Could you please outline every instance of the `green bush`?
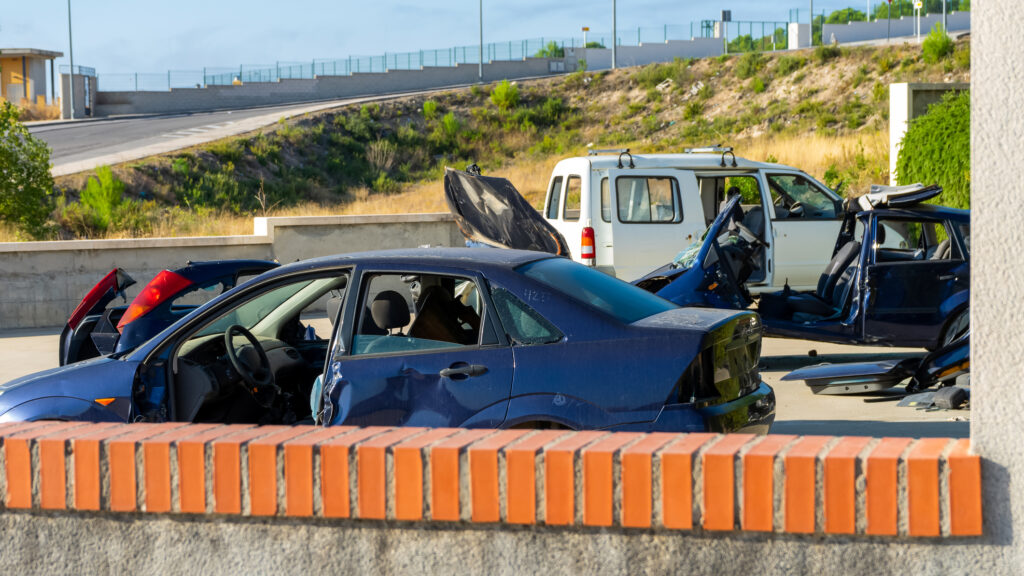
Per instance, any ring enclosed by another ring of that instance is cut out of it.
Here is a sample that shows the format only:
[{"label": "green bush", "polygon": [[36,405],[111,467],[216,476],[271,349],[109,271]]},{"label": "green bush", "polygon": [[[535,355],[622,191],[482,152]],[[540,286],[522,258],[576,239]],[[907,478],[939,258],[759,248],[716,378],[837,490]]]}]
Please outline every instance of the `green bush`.
[{"label": "green bush", "polygon": [[449,112],[444,116],[442,117],[441,124],[441,128],[445,136],[452,139],[456,138],[459,134],[461,130],[461,122],[455,117],[453,112]]},{"label": "green bush", "polygon": [[942,185],[944,192],[937,200],[942,204],[960,208],[970,208],[970,95],[967,91],[947,93],[940,102],[931,106],[925,114],[911,121],[901,143],[896,164],[897,181],[901,184],[921,183]]},{"label": "green bush", "polygon": [[941,24],[937,23],[926,37],[922,43],[922,54],[925,62],[931,63],[935,63],[943,59],[953,53],[955,47],[953,41],[941,28]]},{"label": "green bush", "polygon": [[747,79],[752,77],[762,70],[765,65],[765,59],[759,52],[749,52],[740,57],[737,62],[735,69],[736,76],[740,79]]},{"label": "green bush", "polygon": [[0,219],[15,226],[19,233],[32,238],[41,238],[47,234],[46,222],[53,208],[53,181],[50,172],[50,151],[46,144],[32,136],[24,125],[19,122],[19,110],[9,102],[3,102],[0,108]]},{"label": "green bush", "polygon": [[689,82],[692,75],[689,69],[692,59],[683,59],[675,58],[673,62],[665,63],[654,63],[643,67],[634,74],[633,79],[643,88],[648,90],[655,87],[667,79],[672,79],[675,84],[680,86]]},{"label": "green bush", "polygon": [[842,52],[840,47],[831,45],[820,45],[815,48],[814,55],[814,59],[819,63],[824,63],[841,56]]},{"label": "green bush", "polygon": [[217,157],[221,162],[238,162],[244,153],[244,145],[242,140],[236,139],[224,139],[207,145],[207,150]]},{"label": "green bush", "polygon": [[954,56],[954,61],[957,67],[964,69],[970,69],[971,60],[970,51],[970,46],[966,44],[963,47],[955,51]]},{"label": "green bush", "polygon": [[761,93],[765,92],[766,88],[766,84],[762,77],[758,76],[753,79],[750,84],[751,90],[756,93]]},{"label": "green bush", "polygon": [[547,45],[538,51],[534,56],[538,58],[564,58],[564,48],[560,46],[554,41],[550,41]]},{"label": "green bush", "polygon": [[80,202],[91,212],[94,222],[94,227],[100,232],[106,231],[114,221],[115,213],[122,202],[125,187],[124,183],[114,176],[109,166],[101,166],[95,170],[95,176],[89,177],[85,188],[81,193]]},{"label": "green bush", "polygon": [[776,70],[780,76],[786,76],[803,67],[806,63],[806,59],[799,56],[784,55],[779,58]]},{"label": "green bush", "polygon": [[685,120],[694,120],[700,117],[704,110],[704,106],[703,102],[697,101],[691,101],[684,107],[683,116]]},{"label": "green bush", "polygon": [[490,97],[491,102],[496,106],[503,111],[507,111],[518,106],[520,99],[519,89],[517,85],[510,83],[507,79],[498,83],[492,91]]},{"label": "green bush", "polygon": [[423,103],[422,109],[424,118],[428,120],[432,120],[436,118],[438,106],[437,102],[433,100],[428,100]]}]

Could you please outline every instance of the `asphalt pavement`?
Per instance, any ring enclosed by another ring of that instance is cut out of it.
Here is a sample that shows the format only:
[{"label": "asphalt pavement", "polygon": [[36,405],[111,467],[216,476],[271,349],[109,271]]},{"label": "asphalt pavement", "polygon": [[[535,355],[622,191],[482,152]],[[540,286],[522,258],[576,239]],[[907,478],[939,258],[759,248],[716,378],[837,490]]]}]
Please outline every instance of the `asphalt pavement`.
[{"label": "asphalt pavement", "polygon": [[[864,402],[880,396],[816,396],[801,382],[782,382],[780,378],[795,368],[823,362],[847,362],[924,354],[921,349],[871,348],[825,344],[807,341],[765,338],[762,350],[762,376],[775,389],[777,401],[777,417],[771,432],[776,434],[819,435],[924,437],[947,437],[964,438],[969,436],[969,410],[943,411],[924,411],[909,407],[898,407],[896,401]],[[58,366],[57,349],[60,329],[0,330],[0,384],[24,375]]]}]

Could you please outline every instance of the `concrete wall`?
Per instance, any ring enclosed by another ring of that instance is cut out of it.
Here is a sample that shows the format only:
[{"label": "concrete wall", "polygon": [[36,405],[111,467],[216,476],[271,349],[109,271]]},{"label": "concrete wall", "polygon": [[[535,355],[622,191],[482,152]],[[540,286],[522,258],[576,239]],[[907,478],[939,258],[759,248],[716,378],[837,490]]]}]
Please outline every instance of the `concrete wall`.
[{"label": "concrete wall", "polygon": [[3,464],[0,566],[5,572],[165,573],[581,573],[794,574],[967,573],[984,567],[976,563],[980,551],[999,551],[978,537],[982,523],[980,458],[967,454],[967,441],[693,434],[651,434],[508,430],[184,425],[175,423],[126,425],[40,422],[0,424]]},{"label": "concrete wall", "polygon": [[[724,41],[720,38],[695,38],[687,41],[672,40],[662,43],[644,43],[638,46],[618,46],[616,56],[617,66],[622,67],[647,65],[656,62],[668,62],[676,59],[714,57],[724,53]],[[612,61],[611,49],[602,49],[566,48],[566,58],[569,69],[575,69],[577,60],[586,60],[587,70],[601,70],[610,69]]]},{"label": "concrete wall", "polygon": [[898,154],[910,121],[926,113],[929,106],[940,101],[945,93],[970,89],[970,83],[893,83],[889,87],[890,110],[889,114],[890,162],[890,185],[896,185],[898,180],[897,169]]},{"label": "concrete wall", "polygon": [[810,24],[802,24],[795,22],[788,23],[788,48],[795,49],[806,48],[811,46],[811,29]]},{"label": "concrete wall", "polygon": [[[96,106],[98,91],[98,82],[96,76],[86,76],[75,73],[74,78],[74,104],[75,108],[74,117],[79,118],[97,115]],[[60,84],[61,114],[62,119],[70,119],[71,104],[69,86],[70,88],[70,78],[68,74],[60,74]],[[85,88],[88,82],[88,92]]]},{"label": "concrete wall", "polygon": [[[206,88],[177,88],[163,92],[100,92],[97,97],[96,114],[100,116],[139,113],[185,112],[324,100],[369,95],[422,90],[475,83],[479,78],[477,65],[459,65],[452,67],[431,67],[418,70],[394,70],[384,73],[357,73],[350,76],[325,76],[312,79],[284,79],[274,82],[250,83],[237,86],[210,86]],[[484,64],[484,80],[488,82],[510,79],[549,75],[549,59],[529,58],[522,61],[501,61]]]},{"label": "concrete wall", "polygon": [[423,215],[336,217],[256,218],[256,234],[249,236],[7,243],[0,244],[0,329],[63,325],[82,298],[103,275],[116,267],[124,268],[138,283],[127,291],[129,300],[160,271],[184,266],[187,260],[244,259],[275,259],[283,263],[319,256],[376,249],[413,247],[425,244],[457,246],[465,241],[448,213]]},{"label": "concrete wall", "polygon": [[[916,17],[906,16],[897,19],[868,22],[853,22],[846,24],[825,24],[823,28],[823,43],[830,43],[833,35],[840,44],[854,42],[882,39],[889,37],[900,37],[911,36],[915,34]],[[971,29],[971,12],[955,12],[947,14],[947,30],[952,31],[965,31]],[[930,32],[936,23],[942,23],[942,14],[928,14],[920,18],[920,30],[922,37]]]}]

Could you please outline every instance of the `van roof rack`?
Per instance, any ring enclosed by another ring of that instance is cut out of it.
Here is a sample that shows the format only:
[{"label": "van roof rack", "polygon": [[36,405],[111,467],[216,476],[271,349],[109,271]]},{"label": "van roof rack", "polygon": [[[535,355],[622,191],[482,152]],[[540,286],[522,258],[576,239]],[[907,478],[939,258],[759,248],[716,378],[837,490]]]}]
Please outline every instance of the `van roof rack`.
[{"label": "van roof rack", "polygon": [[689,148],[684,149],[684,153],[690,154],[701,153],[720,153],[733,152],[733,147],[729,146],[723,146],[719,144],[709,146]]},{"label": "van roof rack", "polygon": [[629,153],[630,149],[626,148],[620,149],[588,149],[588,156],[595,156],[601,154],[618,154]]}]

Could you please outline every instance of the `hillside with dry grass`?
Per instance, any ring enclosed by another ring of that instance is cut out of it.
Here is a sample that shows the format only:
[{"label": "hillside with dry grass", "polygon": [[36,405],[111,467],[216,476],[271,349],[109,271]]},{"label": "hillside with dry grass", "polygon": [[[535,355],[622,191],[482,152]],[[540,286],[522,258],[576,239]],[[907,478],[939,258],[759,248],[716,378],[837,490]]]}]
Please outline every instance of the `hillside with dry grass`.
[{"label": "hillside with dry grass", "polygon": [[317,215],[445,211],[440,182],[444,166],[463,167],[475,161],[486,174],[507,177],[535,205],[541,204],[552,166],[563,157],[585,154],[587,147],[627,147],[641,153],[681,151],[685,147],[722,143],[734,146],[738,155],[755,160],[773,160],[799,167],[832,186],[845,181],[844,190],[860,192],[873,183],[888,182],[888,84],[895,82],[966,82],[970,79],[968,42],[960,40],[950,54],[936,61],[926,61],[918,45],[854,48],[829,47],[781,53],[751,53],[594,73],[585,72],[518,83],[476,86],[432,96],[401,98],[376,105],[344,107],[296,118],[241,136],[100,171],[58,178],[53,233],[57,238],[198,235],[250,233],[252,215]]}]

